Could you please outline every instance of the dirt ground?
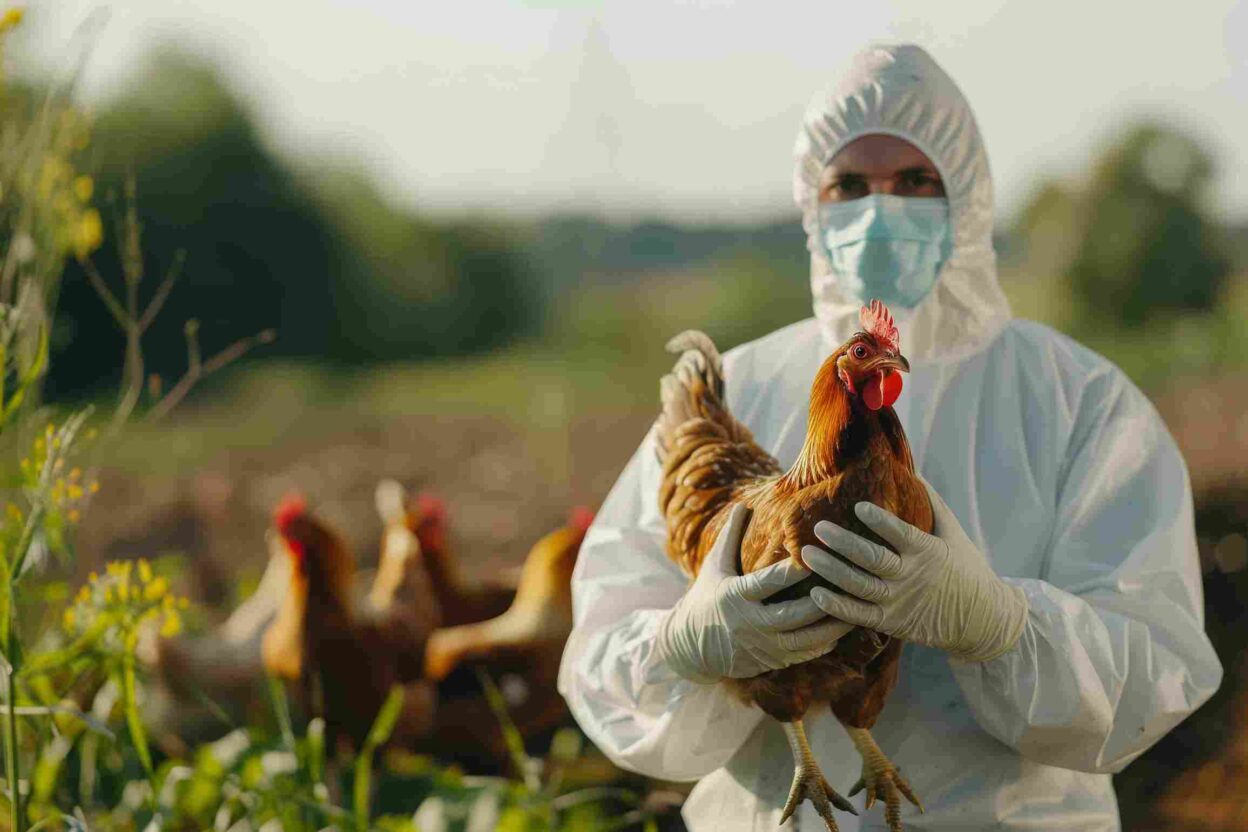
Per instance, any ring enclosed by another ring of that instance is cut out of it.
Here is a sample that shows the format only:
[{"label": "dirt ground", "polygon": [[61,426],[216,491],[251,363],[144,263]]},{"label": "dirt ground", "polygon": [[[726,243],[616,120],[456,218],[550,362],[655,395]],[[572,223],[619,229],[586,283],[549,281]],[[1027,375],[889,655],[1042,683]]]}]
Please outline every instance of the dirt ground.
[{"label": "dirt ground", "polygon": [[313,432],[293,430],[287,441],[218,449],[192,470],[154,474],[106,466],[100,474],[102,489],[83,517],[78,543],[79,572],[95,569],[106,559],[182,554],[187,560],[191,582],[187,589],[196,601],[211,607],[230,603],[238,580],[260,572],[267,556],[263,538],[273,504],[292,488],[304,492],[313,508],[341,531],[352,544],[362,565],[373,564],[381,529],[372,497],[379,478],[393,477],[412,490],[433,492],[447,501],[452,527],[452,542],[467,568],[490,572],[519,566],[530,543],[561,523],[573,505],[598,506],[648,427],[650,414],[641,412],[575,422],[559,443],[520,428],[514,420],[490,416],[413,416],[380,420],[364,417],[349,425]]}]

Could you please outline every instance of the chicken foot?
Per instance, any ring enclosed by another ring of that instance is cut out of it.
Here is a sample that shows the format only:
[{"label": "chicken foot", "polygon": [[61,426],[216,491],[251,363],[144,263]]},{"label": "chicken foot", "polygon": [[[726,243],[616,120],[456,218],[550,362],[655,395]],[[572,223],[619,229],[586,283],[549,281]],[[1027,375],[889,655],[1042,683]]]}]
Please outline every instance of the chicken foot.
[{"label": "chicken foot", "polygon": [[781,824],[788,820],[804,800],[810,800],[824,821],[829,832],[840,832],[832,813],[832,806],[856,815],[858,811],[829,785],[814,758],[805,733],[803,722],[799,720],[782,724],[794,758],[795,770],[791,789],[780,820]]},{"label": "chicken foot", "polygon": [[847,733],[857,748],[863,759],[862,775],[850,792],[851,797],[866,788],[865,807],[870,810],[877,798],[885,802],[885,816],[890,832],[902,832],[900,813],[902,794],[923,813],[923,805],[897,768],[884,754],[867,729],[845,726]]}]

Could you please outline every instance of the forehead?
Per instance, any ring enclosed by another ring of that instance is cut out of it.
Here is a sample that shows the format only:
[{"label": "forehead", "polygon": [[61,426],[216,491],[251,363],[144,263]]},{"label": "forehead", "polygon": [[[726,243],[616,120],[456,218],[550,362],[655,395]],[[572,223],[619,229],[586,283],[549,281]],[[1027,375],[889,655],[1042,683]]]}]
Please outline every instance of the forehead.
[{"label": "forehead", "polygon": [[936,166],[919,148],[907,141],[895,136],[883,134],[868,134],[855,139],[839,150],[826,167],[825,172],[840,175],[851,173],[873,176],[888,176],[905,169],[924,168],[936,173]]}]

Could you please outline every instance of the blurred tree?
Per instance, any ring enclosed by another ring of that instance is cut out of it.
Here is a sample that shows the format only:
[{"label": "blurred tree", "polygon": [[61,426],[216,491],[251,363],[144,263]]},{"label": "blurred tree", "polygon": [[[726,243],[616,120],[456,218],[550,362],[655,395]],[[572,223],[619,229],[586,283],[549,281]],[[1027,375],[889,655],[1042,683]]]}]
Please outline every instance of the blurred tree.
[{"label": "blurred tree", "polygon": [[[205,355],[238,338],[270,326],[278,329],[278,342],[263,352],[351,363],[464,352],[492,347],[533,329],[542,314],[519,243],[503,229],[465,221],[445,228],[386,203],[364,176],[322,164],[289,169],[265,147],[247,107],[225,86],[213,65],[178,52],[157,53],[136,84],[97,115],[89,161],[97,173],[97,195],[121,194],[128,176],[135,176],[150,293],[181,249],[187,251],[184,273],[144,343],[150,371],[172,378],[185,367],[184,321],[196,316]],[[76,264],[66,273],[53,349],[58,359],[46,389],[51,396],[81,395],[111,384],[123,340]],[[121,273],[111,242],[96,256],[105,275]]]},{"label": "blurred tree", "polygon": [[[186,268],[145,340],[149,371],[175,378],[186,364],[182,327],[187,319],[197,317],[205,353],[210,354],[236,338],[270,326],[279,328],[279,350],[286,355],[322,355],[334,349],[337,332],[333,313],[336,284],[330,271],[325,223],[301,193],[295,181],[266,151],[246,110],[222,84],[211,66],[181,54],[163,53],[155,57],[139,83],[101,112],[95,123],[91,156],[106,220],[123,209],[120,198],[127,176],[134,175],[138,190],[137,209],[142,230],[147,292],[153,292],[181,249],[187,252]],[[111,380],[123,340],[76,264],[66,274],[60,302],[54,352],[60,357],[47,384],[52,396],[86,392]],[[96,257],[105,276],[122,273],[112,241]]]},{"label": "blurred tree", "polygon": [[1079,204],[1078,193],[1068,186],[1055,182],[1046,182],[1034,195],[1024,208],[1016,221],[1012,236],[1021,238],[1027,272],[1039,276],[1049,276],[1063,273],[1069,268],[1073,255],[1080,243],[1081,233],[1078,217]]},{"label": "blurred tree", "polygon": [[1129,325],[1141,323],[1152,315],[1175,311],[1212,309],[1231,268],[1220,228],[1205,216],[1204,193],[1214,171],[1210,157],[1192,137],[1158,124],[1143,124],[1128,131],[1096,164],[1090,181],[1074,210],[1055,188],[1041,193],[1031,217],[1033,231],[1049,237],[1051,245],[1062,246],[1066,238],[1059,232],[1054,240],[1052,230],[1072,221],[1077,233],[1066,275],[1088,321],[1108,321]]},{"label": "blurred tree", "polygon": [[314,171],[305,170],[305,180],[314,202],[331,227],[333,267],[339,278],[336,313],[344,342],[338,345],[336,356],[353,361],[456,354],[491,348],[535,331],[540,324],[544,295],[521,247],[520,231],[482,220],[435,225],[414,215],[398,212],[385,201],[365,174],[341,166],[323,165]]}]

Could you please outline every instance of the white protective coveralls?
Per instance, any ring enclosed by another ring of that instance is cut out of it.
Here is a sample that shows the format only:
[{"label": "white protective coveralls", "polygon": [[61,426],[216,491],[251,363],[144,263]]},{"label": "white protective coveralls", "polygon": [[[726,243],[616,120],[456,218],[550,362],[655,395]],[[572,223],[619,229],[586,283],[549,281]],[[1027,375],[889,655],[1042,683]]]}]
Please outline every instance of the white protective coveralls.
[{"label": "white protective coveralls", "polygon": [[[956,244],[933,290],[911,313],[895,315],[912,369],[896,407],[918,466],[1001,576],[1026,591],[1029,617],[1017,646],[987,663],[962,663],[937,650],[906,644],[897,685],[872,732],[926,805],[926,815],[902,803],[907,829],[1117,830],[1120,822],[1110,778],[1210,697],[1223,673],[1205,633],[1190,484],[1184,462],[1154,408],[1116,366],[1046,326],[1013,318],[996,278],[992,241],[993,195],[987,159],[971,110],[952,80],[919,47],[885,45],[860,52],[840,82],[810,105],[797,145],[795,194],[812,240],[819,171],[843,145],[864,133],[892,133],[916,145],[938,166],[950,203]],[[619,766],[661,779],[700,780],[682,811],[690,829],[775,831],[794,769],[780,724],[734,699],[723,685],[683,681],[654,658],[655,628],[689,583],[664,553],[664,522],[656,505],[660,478],[652,431],[627,465],[589,530],[573,578],[575,625],[564,655],[558,686],[587,735]],[[804,440],[810,384],[823,359],[857,328],[858,301],[832,297],[816,307],[817,315],[726,353],[728,405],[784,467],[793,463]],[[859,775],[859,755],[827,708],[809,711],[805,725],[818,762],[833,787],[844,793]],[[842,831],[886,828],[878,806],[859,818],[837,812]],[[822,830],[822,822],[807,801],[794,820],[802,830]],[[812,281],[830,268],[812,245]]]}]

